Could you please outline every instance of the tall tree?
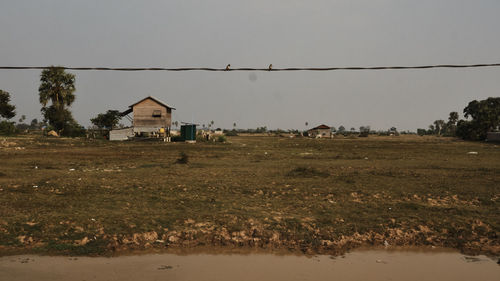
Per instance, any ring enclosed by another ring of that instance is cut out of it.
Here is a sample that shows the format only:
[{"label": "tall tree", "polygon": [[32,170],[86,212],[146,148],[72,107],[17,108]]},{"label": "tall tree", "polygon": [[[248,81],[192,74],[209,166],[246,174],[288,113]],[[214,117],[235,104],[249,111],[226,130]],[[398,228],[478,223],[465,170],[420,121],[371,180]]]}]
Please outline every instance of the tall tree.
[{"label": "tall tree", "polygon": [[456,124],[458,122],[459,116],[458,112],[450,112],[448,122],[452,124]]},{"label": "tall tree", "polygon": [[2,117],[6,119],[10,119],[14,117],[16,115],[15,110],[15,106],[10,104],[10,93],[6,92],[7,91],[0,90],[0,117]]},{"label": "tall tree", "polygon": [[39,128],[39,124],[37,119],[36,118],[32,120],[30,124],[30,129],[37,129]]},{"label": "tall tree", "polygon": [[443,129],[444,129],[446,122],[445,124],[444,120],[435,120],[433,124],[434,124],[435,132],[435,134],[440,135],[443,133]]},{"label": "tall tree", "polygon": [[475,100],[470,102],[467,107],[464,108],[464,114],[465,118],[469,118],[472,120],[460,120],[457,125],[457,135],[465,139],[478,140],[485,140],[488,131],[498,129],[500,126],[500,97],[491,97],[487,99],[479,101]]},{"label": "tall tree", "polygon": [[450,136],[455,136],[456,134],[456,128],[459,117],[458,112],[450,112],[449,116],[448,121],[446,124],[446,126],[445,135]]},{"label": "tall tree", "polygon": [[[59,131],[72,126],[77,125],[70,111],[66,108],[71,106],[75,99],[75,75],[70,73],[66,73],[63,68],[52,66],[50,68],[43,70],[40,77],[39,96],[39,100],[42,105],[42,109],[41,110],[45,118],[55,129]],[[50,101],[50,107],[48,105]]]},{"label": "tall tree", "polygon": [[435,133],[435,129],[434,125],[430,124],[428,128],[429,128],[428,133],[430,135],[434,134]]},{"label": "tall tree", "polygon": [[101,113],[99,114],[94,118],[90,119],[91,122],[100,129],[112,129],[117,126],[119,121],[122,117],[119,111],[117,110],[109,110],[105,113]]},{"label": "tall tree", "polygon": [[370,126],[360,126],[359,130],[361,138],[362,137],[368,137],[370,130]]}]

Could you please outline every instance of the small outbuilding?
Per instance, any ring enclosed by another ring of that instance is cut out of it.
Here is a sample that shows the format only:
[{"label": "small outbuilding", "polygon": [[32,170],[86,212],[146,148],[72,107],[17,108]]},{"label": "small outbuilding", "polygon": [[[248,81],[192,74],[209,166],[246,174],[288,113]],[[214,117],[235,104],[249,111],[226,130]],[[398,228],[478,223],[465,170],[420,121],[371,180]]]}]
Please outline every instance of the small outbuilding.
[{"label": "small outbuilding", "polygon": [[181,125],[181,139],[186,142],[196,142],[196,124],[183,124],[185,125]]},{"label": "small outbuilding", "polygon": [[318,126],[311,129],[307,131],[309,137],[316,138],[331,138],[332,134],[331,133],[331,129],[329,126],[322,124]]}]

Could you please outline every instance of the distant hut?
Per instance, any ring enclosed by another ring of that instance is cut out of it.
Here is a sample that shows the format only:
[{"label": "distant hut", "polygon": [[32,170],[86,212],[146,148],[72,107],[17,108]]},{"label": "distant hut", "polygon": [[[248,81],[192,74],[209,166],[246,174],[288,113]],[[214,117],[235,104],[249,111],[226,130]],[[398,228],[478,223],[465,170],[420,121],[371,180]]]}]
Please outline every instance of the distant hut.
[{"label": "distant hut", "polygon": [[133,113],[133,117],[132,122],[134,135],[143,135],[164,137],[169,141],[172,118],[171,119],[172,111],[176,109],[152,96],[149,96],[129,106],[129,109],[122,113],[123,116]]},{"label": "distant hut", "polygon": [[329,126],[322,124],[318,126],[311,129],[307,131],[309,137],[316,138],[330,138],[331,136],[331,129]]}]

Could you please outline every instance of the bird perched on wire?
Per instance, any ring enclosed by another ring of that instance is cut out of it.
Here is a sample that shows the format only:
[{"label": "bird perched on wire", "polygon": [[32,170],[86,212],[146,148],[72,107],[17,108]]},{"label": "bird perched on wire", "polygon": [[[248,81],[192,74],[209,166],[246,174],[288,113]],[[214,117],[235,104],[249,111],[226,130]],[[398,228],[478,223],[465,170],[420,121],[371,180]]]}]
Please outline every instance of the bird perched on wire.
[{"label": "bird perched on wire", "polygon": [[272,69],[272,64],[270,64],[268,68],[269,71],[273,70]]},{"label": "bird perched on wire", "polygon": [[230,66],[232,65],[228,64],[225,69],[226,71],[230,70]]}]

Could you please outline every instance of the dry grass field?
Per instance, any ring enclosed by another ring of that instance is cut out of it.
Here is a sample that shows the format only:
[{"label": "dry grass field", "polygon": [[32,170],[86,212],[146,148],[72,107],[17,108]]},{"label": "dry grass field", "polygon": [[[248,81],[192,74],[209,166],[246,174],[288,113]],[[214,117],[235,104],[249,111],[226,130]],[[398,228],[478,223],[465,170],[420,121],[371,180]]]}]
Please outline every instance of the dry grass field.
[{"label": "dry grass field", "polygon": [[500,254],[500,145],[461,141],[449,138],[408,136],[386,137],[319,139],[245,136],[228,138],[228,143],[195,143],[114,142],[34,137],[0,138],[0,255],[19,253],[40,253],[82,255],[108,255],[128,253],[132,250],[259,248],[335,254],[363,245],[425,245],[451,247],[473,253]]}]

